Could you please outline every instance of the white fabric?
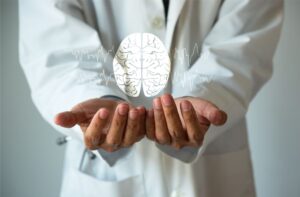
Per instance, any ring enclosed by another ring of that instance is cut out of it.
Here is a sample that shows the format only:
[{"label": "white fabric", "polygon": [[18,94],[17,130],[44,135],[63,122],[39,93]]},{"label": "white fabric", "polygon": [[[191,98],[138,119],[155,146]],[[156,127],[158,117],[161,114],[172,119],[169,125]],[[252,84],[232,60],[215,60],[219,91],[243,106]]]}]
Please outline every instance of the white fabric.
[{"label": "white fabric", "polygon": [[[255,196],[254,186],[245,119],[245,114],[252,99],[265,82],[270,78],[272,71],[272,60],[279,37],[282,20],[283,0],[171,0],[166,27],[162,0],[76,0],[20,0],[20,60],[31,89],[33,101],[45,119],[59,131],[76,139],[69,143],[67,148],[64,178],[61,195],[65,197],[94,196],[109,196],[113,197],[126,196],[145,196],[164,197],[168,196],[215,197]],[[165,92],[172,93],[175,97],[192,96],[204,98],[216,104],[228,114],[228,123],[221,127],[211,127],[207,133],[202,147],[191,154],[185,150],[177,152],[155,144],[145,139],[131,147],[126,155],[119,158],[113,166],[107,165],[104,157],[99,156],[94,160],[86,160],[79,172],[79,165],[84,147],[81,132],[78,127],[71,129],[64,129],[54,125],[53,118],[56,113],[70,109],[74,105],[87,99],[110,95],[116,96],[138,105],[151,106],[151,98],[129,98],[108,78],[102,77],[103,71],[108,75],[112,75],[112,58],[120,43],[127,35],[138,32],[145,32],[154,34],[164,42],[171,58],[171,77],[168,85],[161,94]]]}]

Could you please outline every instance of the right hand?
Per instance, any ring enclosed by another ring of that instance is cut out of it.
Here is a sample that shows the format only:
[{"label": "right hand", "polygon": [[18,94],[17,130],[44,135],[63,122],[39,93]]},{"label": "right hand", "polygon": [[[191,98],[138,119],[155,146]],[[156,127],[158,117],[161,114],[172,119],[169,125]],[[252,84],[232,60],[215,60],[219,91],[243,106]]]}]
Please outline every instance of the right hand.
[{"label": "right hand", "polygon": [[128,103],[122,101],[118,101],[102,98],[103,99],[97,98],[98,99],[93,99],[80,103],[73,107],[70,111],[62,112],[56,115],[55,119],[55,123],[63,127],[70,128],[78,124],[83,132],[85,145],[88,149],[93,150],[101,148],[109,152],[115,151],[123,147],[128,147],[142,139],[145,135],[145,107],[139,107],[135,108]]}]

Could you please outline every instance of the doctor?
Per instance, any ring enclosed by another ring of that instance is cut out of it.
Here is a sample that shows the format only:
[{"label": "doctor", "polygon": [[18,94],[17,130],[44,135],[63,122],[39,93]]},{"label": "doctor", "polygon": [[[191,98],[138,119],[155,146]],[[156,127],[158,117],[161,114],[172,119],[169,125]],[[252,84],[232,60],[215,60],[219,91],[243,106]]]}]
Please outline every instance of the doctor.
[{"label": "doctor", "polygon": [[[33,101],[47,122],[59,131],[73,138],[67,144],[63,183],[61,190],[61,197],[99,197],[150,197],[184,196],[189,197],[216,197],[255,196],[254,183],[247,134],[245,115],[252,99],[265,82],[270,78],[272,71],[272,60],[280,34],[282,19],[283,0],[173,0],[169,2],[164,0],[44,0],[20,0],[20,39],[19,43],[20,61],[28,80],[31,89]],[[126,96],[113,81],[107,80],[102,74],[112,75],[113,52],[125,37],[135,32],[147,32],[158,36],[164,43],[171,58],[171,77],[166,88],[155,98],[134,98]],[[96,157],[90,157],[86,148],[92,150]]]}]

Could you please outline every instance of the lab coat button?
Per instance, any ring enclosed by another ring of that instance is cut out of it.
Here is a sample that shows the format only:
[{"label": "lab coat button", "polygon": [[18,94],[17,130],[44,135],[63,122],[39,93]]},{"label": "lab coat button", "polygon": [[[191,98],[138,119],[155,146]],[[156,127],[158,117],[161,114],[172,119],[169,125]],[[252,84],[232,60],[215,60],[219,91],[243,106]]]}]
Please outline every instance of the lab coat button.
[{"label": "lab coat button", "polygon": [[161,29],[163,27],[164,23],[164,19],[161,17],[155,17],[152,21],[152,25],[154,28]]},{"label": "lab coat button", "polygon": [[184,197],[184,196],[181,191],[175,190],[172,192],[170,197]]}]

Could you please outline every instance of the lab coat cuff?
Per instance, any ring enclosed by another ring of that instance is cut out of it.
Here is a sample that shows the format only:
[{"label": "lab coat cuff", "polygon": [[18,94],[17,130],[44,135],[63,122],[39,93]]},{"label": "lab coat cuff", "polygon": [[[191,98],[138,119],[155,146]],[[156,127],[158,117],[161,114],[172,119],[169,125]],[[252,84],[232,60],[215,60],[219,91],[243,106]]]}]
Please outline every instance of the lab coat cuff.
[{"label": "lab coat cuff", "polygon": [[186,163],[190,163],[194,161],[197,157],[200,148],[194,147],[184,147],[179,150],[176,149],[169,145],[165,145],[157,144],[156,142],[156,147],[160,149],[163,152],[167,154],[167,155],[180,160],[181,161]]},{"label": "lab coat cuff", "polygon": [[106,95],[101,97],[102,98],[106,98],[116,101],[126,101],[126,100],[120,97],[112,95]]},{"label": "lab coat cuff", "polygon": [[122,148],[114,152],[108,152],[102,149],[98,149],[96,154],[97,155],[99,154],[102,158],[102,159],[106,161],[108,165],[112,167],[113,166],[117,163],[117,161],[121,159],[121,158],[125,158],[128,154],[129,153],[131,148]]}]

